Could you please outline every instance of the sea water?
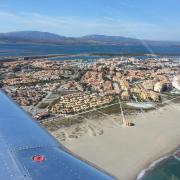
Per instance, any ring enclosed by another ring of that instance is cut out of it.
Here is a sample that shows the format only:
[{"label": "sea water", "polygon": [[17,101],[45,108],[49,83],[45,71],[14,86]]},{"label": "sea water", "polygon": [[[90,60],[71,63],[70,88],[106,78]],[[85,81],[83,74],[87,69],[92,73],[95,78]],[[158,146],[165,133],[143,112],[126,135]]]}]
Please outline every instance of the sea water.
[{"label": "sea water", "polygon": [[144,170],[138,175],[137,180],[180,180],[180,158],[177,158],[173,153],[172,155],[164,157],[154,162],[148,168]]},{"label": "sea water", "polygon": [[58,45],[38,44],[0,44],[0,56],[35,56],[39,55],[58,54],[71,54],[92,53],[104,53],[109,54],[107,53],[114,54],[126,54],[130,53],[131,54],[136,53],[134,54],[143,53],[148,54],[152,53],[165,54],[172,54],[180,55],[180,47],[174,46],[157,46],[147,47],[140,45],[132,46],[102,45]]}]

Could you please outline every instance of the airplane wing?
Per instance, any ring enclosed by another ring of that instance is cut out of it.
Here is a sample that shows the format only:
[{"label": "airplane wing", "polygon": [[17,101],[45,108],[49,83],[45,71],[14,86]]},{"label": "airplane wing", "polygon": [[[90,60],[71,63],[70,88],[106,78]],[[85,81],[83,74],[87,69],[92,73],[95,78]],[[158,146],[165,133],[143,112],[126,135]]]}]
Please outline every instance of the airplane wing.
[{"label": "airplane wing", "polygon": [[67,150],[59,143],[45,130],[41,127],[17,105],[8,97],[0,90],[0,180],[30,180],[28,179],[36,180],[55,180],[59,179],[68,180],[77,180],[81,179],[86,180],[110,180],[114,178],[105,172],[100,170],[88,163],[84,161],[79,159]]}]

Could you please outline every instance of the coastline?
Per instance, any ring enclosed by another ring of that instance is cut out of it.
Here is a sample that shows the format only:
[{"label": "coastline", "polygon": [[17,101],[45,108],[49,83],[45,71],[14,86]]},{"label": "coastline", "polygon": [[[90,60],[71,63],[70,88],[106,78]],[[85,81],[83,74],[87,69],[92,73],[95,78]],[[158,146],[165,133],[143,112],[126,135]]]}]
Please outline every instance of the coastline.
[{"label": "coastline", "polygon": [[[95,164],[105,170],[114,175],[119,179],[125,179],[129,180],[136,179],[141,172],[149,167],[156,162],[161,158],[169,155],[179,146],[180,136],[178,129],[180,126],[180,121],[178,118],[180,114],[180,110],[178,104],[171,103],[171,104],[165,106],[156,111],[151,111],[144,114],[140,114],[133,117],[133,121],[136,125],[135,127],[127,128],[119,126],[111,128],[105,128],[104,134],[95,137],[91,137],[86,134],[82,136],[75,140],[68,140],[62,143],[69,149],[79,156]],[[167,131],[171,128],[174,130]],[[174,118],[172,120],[172,114]]]},{"label": "coastline", "polygon": [[137,180],[141,180],[141,178],[142,178],[147,174],[145,173],[149,173],[147,172],[153,169],[160,163],[164,161],[169,158],[170,155],[168,155],[163,157],[162,157],[152,162],[153,163],[148,166],[150,167],[143,169],[139,174],[138,173]]},{"label": "coastline", "polygon": [[150,164],[149,164],[142,170],[140,172],[137,176],[137,179],[135,180],[140,180],[150,172],[152,172],[150,171],[154,169],[159,167],[157,166],[163,163],[168,159],[173,156],[174,156],[174,155],[178,150],[179,152],[179,144],[175,149],[170,151],[170,152],[163,155],[157,159],[155,160]]}]

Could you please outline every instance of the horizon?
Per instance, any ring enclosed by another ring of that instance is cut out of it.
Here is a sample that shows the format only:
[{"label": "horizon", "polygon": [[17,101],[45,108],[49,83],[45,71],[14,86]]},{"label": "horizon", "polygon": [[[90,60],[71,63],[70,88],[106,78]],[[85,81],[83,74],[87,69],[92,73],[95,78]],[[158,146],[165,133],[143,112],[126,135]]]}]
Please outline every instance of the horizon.
[{"label": "horizon", "polygon": [[117,35],[100,34],[88,34],[77,36],[69,36],[56,33],[46,31],[30,30],[23,30],[19,31],[12,31],[4,32],[0,32],[0,34],[3,33],[3,34],[10,33],[29,32],[37,32],[44,33],[48,33],[64,37],[69,38],[80,38],[88,36],[101,36],[114,37],[118,37],[127,38],[140,40],[149,41],[169,42],[180,42],[180,40],[170,40],[166,39],[162,40],[151,39],[153,40],[147,39],[139,39],[136,37],[125,36]]},{"label": "horizon", "polygon": [[33,31],[42,31],[49,32],[64,36],[73,37],[77,37],[96,34],[100,35],[129,37],[139,39],[171,41],[180,41],[180,32],[177,30],[180,28],[180,24],[177,24],[180,14],[179,9],[180,1],[176,0],[168,0],[165,2],[162,0],[157,1],[155,0],[148,2],[144,0],[140,0],[137,2],[132,2],[129,0],[114,0],[110,2],[106,0],[98,0],[100,1],[90,0],[85,1],[77,0],[75,4],[72,0],[58,2],[55,0],[47,0],[45,4],[43,0],[36,1],[34,0],[27,2],[17,0],[15,4],[10,0],[2,0],[0,6],[0,22],[4,25],[0,27],[0,32],[3,33],[15,31],[24,31],[24,29],[29,29]]}]

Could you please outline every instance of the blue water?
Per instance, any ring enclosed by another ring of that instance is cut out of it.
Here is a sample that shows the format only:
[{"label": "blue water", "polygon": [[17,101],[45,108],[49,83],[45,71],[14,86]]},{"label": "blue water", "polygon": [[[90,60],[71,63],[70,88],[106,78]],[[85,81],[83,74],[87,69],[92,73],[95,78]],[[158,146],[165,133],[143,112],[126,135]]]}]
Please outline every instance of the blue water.
[{"label": "blue water", "polygon": [[89,55],[83,54],[85,55],[79,55],[71,56],[63,57],[47,58],[50,60],[58,60],[56,61],[61,60],[75,60],[79,59],[88,60],[95,60],[101,58],[106,58],[111,56],[105,56],[101,55],[103,56],[93,55]]},{"label": "blue water", "polygon": [[144,46],[123,46],[103,45],[43,45],[23,44],[0,44],[0,56],[25,56],[55,54],[70,54],[91,53],[111,53],[115,54],[132,53],[150,53],[171,54],[180,54],[180,47],[165,46],[161,47],[160,46],[148,47],[148,48]]}]

